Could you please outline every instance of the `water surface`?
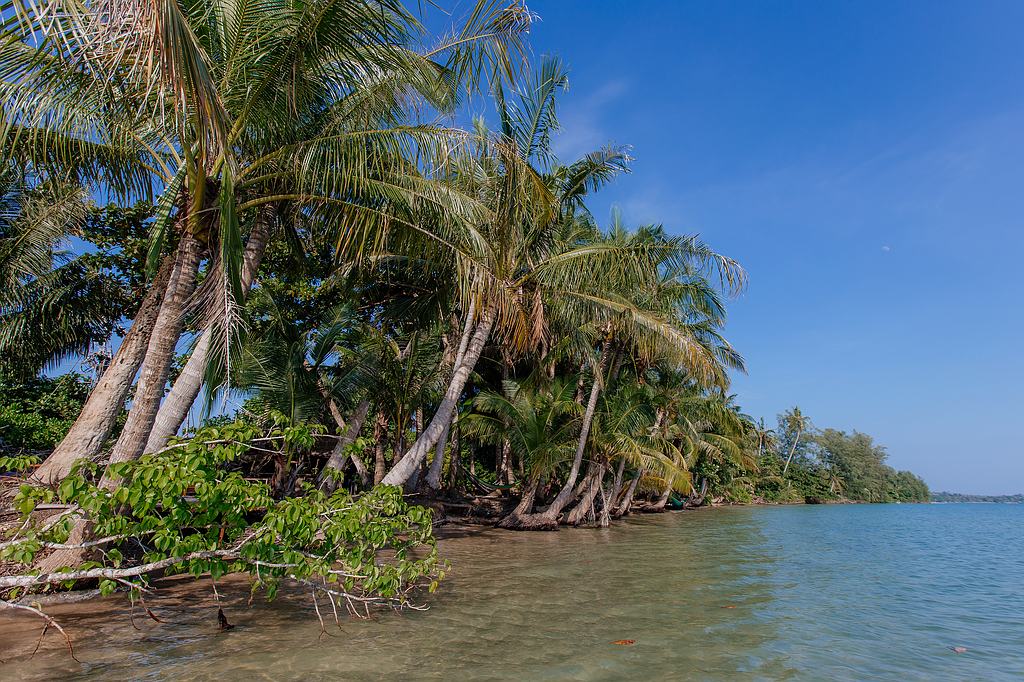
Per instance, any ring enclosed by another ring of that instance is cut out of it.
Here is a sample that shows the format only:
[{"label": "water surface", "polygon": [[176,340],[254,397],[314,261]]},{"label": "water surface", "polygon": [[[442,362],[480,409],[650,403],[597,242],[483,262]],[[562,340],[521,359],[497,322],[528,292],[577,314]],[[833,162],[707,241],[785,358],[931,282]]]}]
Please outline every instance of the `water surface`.
[{"label": "water surface", "polygon": [[[1,659],[0,679],[319,680],[481,680],[762,679],[991,680],[1024,678],[1024,505],[851,505],[717,509],[634,518],[606,530],[565,530],[554,533],[515,533],[492,530],[462,531],[441,544],[454,569],[425,612],[382,613],[370,621],[344,621],[340,632],[327,612],[329,636],[323,636],[307,595],[289,595],[270,605],[258,602],[248,609],[244,584],[221,589],[235,630],[219,633],[209,590],[171,590],[151,599],[164,624],[138,618],[132,628],[123,597],[50,609],[75,638],[81,665],[69,659],[58,635],[49,634],[33,660],[27,658],[35,639],[18,632],[38,631],[32,618],[0,620]],[[610,643],[623,639],[636,640],[630,647]]]}]

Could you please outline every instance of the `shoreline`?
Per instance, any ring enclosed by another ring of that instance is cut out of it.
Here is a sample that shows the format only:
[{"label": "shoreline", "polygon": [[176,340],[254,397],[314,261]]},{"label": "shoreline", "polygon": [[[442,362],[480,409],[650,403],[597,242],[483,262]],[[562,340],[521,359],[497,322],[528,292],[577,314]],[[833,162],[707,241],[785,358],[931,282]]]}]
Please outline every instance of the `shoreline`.
[{"label": "shoreline", "polygon": [[[530,533],[548,534],[566,531],[577,532],[601,530],[593,526],[562,525],[550,530],[510,530],[496,527],[497,518],[449,515],[434,523],[434,536],[439,543],[463,537],[495,531],[526,535]],[[654,518],[668,514],[690,513],[730,508],[761,507],[788,507],[830,505],[910,504],[957,504],[931,502],[899,503],[872,503],[848,499],[814,503],[802,502],[780,502],[712,503],[678,509],[669,508],[658,511],[634,511],[619,520]],[[25,605],[35,603],[41,606],[64,606],[96,602],[122,597],[127,592],[119,590],[109,595],[102,595],[98,587],[45,594],[25,594],[12,603]],[[190,583],[197,583],[206,576],[198,578],[185,574],[158,577],[153,583],[156,588],[190,590]],[[239,573],[220,578],[219,583],[249,582]],[[0,623],[8,619],[0,618]]]}]

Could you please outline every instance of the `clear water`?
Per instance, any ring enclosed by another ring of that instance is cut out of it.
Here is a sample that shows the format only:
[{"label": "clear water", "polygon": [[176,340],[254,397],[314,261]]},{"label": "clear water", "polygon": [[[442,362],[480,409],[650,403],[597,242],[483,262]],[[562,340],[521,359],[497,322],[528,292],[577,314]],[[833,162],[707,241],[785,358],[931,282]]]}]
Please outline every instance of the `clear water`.
[{"label": "clear water", "polygon": [[[565,680],[680,679],[991,680],[1024,678],[1024,505],[853,505],[720,509],[636,518],[609,529],[520,534],[490,530],[466,532],[442,542],[455,570],[424,611],[377,615],[373,621],[344,621],[340,631],[328,616],[330,635],[322,637],[308,595],[291,595],[271,605],[245,606],[245,585],[225,587],[234,631],[219,633],[209,591],[173,589],[152,601],[167,624],[138,619],[133,630],[122,598],[52,609],[75,638],[82,665],[70,661],[58,635],[49,634],[34,659],[28,660],[38,623],[25,616],[0,621],[1,679],[318,680]],[[625,638],[636,642],[628,647],[611,643]]]}]

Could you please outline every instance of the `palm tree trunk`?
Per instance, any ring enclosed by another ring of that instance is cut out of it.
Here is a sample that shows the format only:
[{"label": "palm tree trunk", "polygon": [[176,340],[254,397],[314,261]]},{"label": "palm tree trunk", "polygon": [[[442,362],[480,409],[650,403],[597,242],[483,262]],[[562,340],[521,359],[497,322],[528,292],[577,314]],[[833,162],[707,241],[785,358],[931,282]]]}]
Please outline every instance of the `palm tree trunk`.
[{"label": "palm tree trunk", "polygon": [[436,445],[445,427],[450,421],[466,383],[477,362],[488,339],[494,322],[495,314],[493,308],[486,308],[483,313],[469,343],[462,363],[456,367],[444,396],[430,423],[402,459],[396,463],[381,482],[388,485],[405,485],[424,460],[429,450]]},{"label": "palm tree trunk", "polygon": [[[451,418],[446,424],[443,432],[437,442],[434,459],[431,463],[426,479],[427,488],[431,491],[437,491],[440,487],[440,482],[444,459],[444,452],[448,444],[451,425],[458,419],[457,409]],[[471,338],[474,327],[474,320],[475,302],[470,303],[459,344],[453,363],[453,368],[458,368],[462,363]]]},{"label": "palm tree trunk", "polygon": [[511,452],[511,444],[509,440],[504,439],[499,450],[499,466],[497,474],[497,480],[500,485],[514,485],[514,475],[512,471]]},{"label": "palm tree trunk", "polygon": [[577,448],[568,477],[556,497],[544,512],[523,517],[520,528],[528,528],[545,529],[556,525],[558,517],[564,507],[570,503],[574,497],[574,488],[578,477],[590,430],[596,410],[602,382],[602,377],[609,361],[611,343],[608,338],[604,345],[598,366],[595,371],[589,398],[583,420]]},{"label": "palm tree trunk", "polygon": [[620,518],[625,515],[629,514],[631,505],[642,474],[642,472],[637,472],[637,474],[631,481],[622,500],[618,505],[613,512],[613,518]]},{"label": "palm tree trunk", "polygon": [[[160,404],[177,343],[183,329],[185,306],[196,286],[196,278],[201,257],[201,245],[194,236],[187,232],[181,238],[178,249],[178,274],[169,285],[147,349],[132,405],[124,428],[111,454],[110,464],[136,459],[142,454]],[[104,475],[104,485],[109,488],[117,484],[111,477]]]},{"label": "palm tree trunk", "polygon": [[614,505],[618,499],[621,492],[624,479],[625,462],[625,458],[621,458],[615,475],[610,495],[608,497],[609,505]]},{"label": "palm tree trunk", "polygon": [[386,474],[385,445],[385,439],[388,423],[387,418],[382,410],[377,416],[374,427],[375,457],[374,482],[375,486],[381,483]]},{"label": "palm tree trunk", "polygon": [[605,490],[602,482],[599,482],[599,490],[598,490],[601,500],[601,510],[599,515],[597,525],[601,528],[606,528],[610,526],[611,514],[611,498],[605,494]]},{"label": "palm tree trunk", "polygon": [[801,429],[797,429],[796,435],[793,443],[785,463],[784,469],[782,473],[782,477],[785,477],[786,474],[791,461],[795,453],[802,431]]},{"label": "palm tree trunk", "polygon": [[[154,452],[164,447],[169,439],[177,433],[193,405],[202,387],[211,341],[211,323],[205,327],[181,373],[160,406],[145,447],[145,452]],[[270,235],[271,215],[262,211],[255,221],[246,244],[241,275],[242,295],[247,296],[257,273]]]},{"label": "palm tree trunk", "polygon": [[513,511],[504,517],[498,522],[497,527],[515,530],[527,528],[523,525],[523,520],[530,517],[533,506],[540,483],[540,476],[536,475],[532,477],[528,486],[519,502]]},{"label": "palm tree trunk", "polygon": [[69,474],[75,462],[96,457],[113,429],[138,370],[143,361],[168,283],[175,268],[176,259],[173,254],[165,257],[144,298],[131,327],[123,339],[111,362],[89,395],[80,414],[60,444],[35,472],[34,478],[45,483],[57,483]]},{"label": "palm tree trunk", "polygon": [[451,490],[456,488],[461,475],[461,470],[463,465],[461,447],[461,428],[457,412],[453,417],[454,425],[454,433],[452,437],[451,458],[448,475],[448,486]]},{"label": "palm tree trunk", "polygon": [[582,493],[576,506],[569,514],[566,520],[567,525],[579,525],[585,522],[592,512],[594,500],[597,495],[603,478],[604,470],[603,466],[599,464],[593,464],[585,480]]},{"label": "palm tree trunk", "polygon": [[582,425],[576,453],[567,480],[558,494],[549,507],[543,514],[546,518],[555,521],[563,508],[571,501],[574,486],[579,472],[596,409],[601,387],[603,374],[608,362],[610,353],[610,342],[606,342],[595,374]]},{"label": "palm tree trunk", "polygon": [[671,484],[666,484],[661,494],[656,502],[648,507],[645,511],[659,512],[664,510],[666,506],[672,490]]},{"label": "palm tree trunk", "polygon": [[357,455],[346,454],[346,450],[358,437],[366,420],[370,404],[368,400],[363,400],[357,407],[348,424],[344,425],[339,422],[339,428],[342,428],[342,432],[335,445],[321,475],[322,485],[332,485],[327,483],[327,476],[325,475],[328,470],[343,471],[345,467],[347,457],[351,457],[361,481],[365,485],[369,480],[367,468],[361,459]]},{"label": "palm tree trunk", "polygon": [[459,415],[455,412],[442,434],[437,443],[433,460],[431,462],[425,481],[427,489],[431,491],[436,491],[440,489],[446,448],[448,444],[452,425],[457,419]]},{"label": "palm tree trunk", "polygon": [[[140,455],[163,391],[176,343],[181,333],[185,303],[194,289],[200,258],[200,243],[186,231],[179,243],[175,259],[174,269],[169,278],[156,319],[150,334],[133,404],[124,428],[111,454],[110,464],[134,459]],[[59,549],[39,563],[39,569],[48,572],[60,567],[80,564],[85,559],[85,549]],[[79,544],[91,535],[90,524],[85,517],[78,516],[70,536],[72,544]],[[109,490],[117,486],[117,477],[109,476],[109,470],[101,478],[100,485]]]}]

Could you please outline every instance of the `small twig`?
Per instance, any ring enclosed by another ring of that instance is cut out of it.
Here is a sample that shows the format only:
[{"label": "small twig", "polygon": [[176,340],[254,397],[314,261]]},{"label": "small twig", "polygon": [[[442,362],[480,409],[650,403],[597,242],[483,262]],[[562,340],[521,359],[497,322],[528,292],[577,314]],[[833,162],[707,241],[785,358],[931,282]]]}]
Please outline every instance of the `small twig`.
[{"label": "small twig", "polygon": [[316,596],[316,590],[314,587],[311,591],[314,607],[317,616],[321,627],[321,632],[317,640],[320,641],[325,634],[327,634],[326,628],[319,608],[318,603]]},{"label": "small twig", "polygon": [[40,609],[33,606],[12,603],[4,600],[0,600],[0,608],[6,608],[27,611],[36,615],[44,620],[46,624],[33,652],[33,657],[49,627],[53,627],[62,634],[65,640],[71,656],[74,661],[81,663],[81,661],[76,657],[70,637],[60,625],[53,618],[46,614]]},{"label": "small twig", "polygon": [[[328,595],[332,608],[337,627],[341,630],[341,626],[337,611],[335,599],[333,595]],[[324,584],[326,587],[326,580]]]}]

